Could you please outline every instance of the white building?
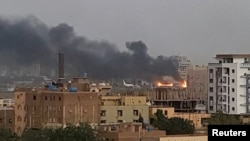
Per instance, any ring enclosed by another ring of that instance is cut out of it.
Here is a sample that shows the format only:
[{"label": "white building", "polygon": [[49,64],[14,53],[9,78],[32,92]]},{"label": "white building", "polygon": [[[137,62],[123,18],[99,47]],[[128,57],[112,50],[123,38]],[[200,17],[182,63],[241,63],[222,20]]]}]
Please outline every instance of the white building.
[{"label": "white building", "polygon": [[208,112],[211,113],[221,112],[229,114],[250,114],[250,54],[219,54],[214,58],[219,62],[215,63],[209,63],[208,66]]}]

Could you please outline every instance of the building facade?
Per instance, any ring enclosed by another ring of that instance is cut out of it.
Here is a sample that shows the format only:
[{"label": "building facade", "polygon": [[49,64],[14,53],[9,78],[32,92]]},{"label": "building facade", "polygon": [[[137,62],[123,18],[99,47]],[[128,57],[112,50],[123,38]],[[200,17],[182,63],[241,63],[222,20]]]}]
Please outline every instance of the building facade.
[{"label": "building facade", "polygon": [[0,109],[0,128],[6,129],[12,131],[14,131],[14,124],[15,122],[14,117],[15,119],[14,112],[14,108],[12,107],[3,107],[1,108]]},{"label": "building facade", "polygon": [[209,113],[213,113],[222,112],[228,114],[233,114],[237,115],[242,114],[250,114],[250,76],[250,54],[218,54],[215,58],[217,62],[208,64],[208,109]]},{"label": "building facade", "polygon": [[91,124],[98,124],[100,115],[100,100],[98,92],[91,92],[88,84],[89,84],[88,80],[84,78],[74,78],[73,81],[63,83],[59,83],[60,86],[54,87],[50,86],[43,88],[17,88],[15,92],[15,132],[20,134],[27,128],[36,128],[53,127],[60,126],[62,127],[68,124],[78,124],[82,122],[87,122]]},{"label": "building facade", "polygon": [[139,122],[139,118],[141,115],[142,119],[143,117],[144,123],[149,123],[149,105],[147,105],[146,98],[146,96],[102,96],[101,99],[101,105],[100,110],[101,108],[101,113],[100,122],[103,123],[113,123],[132,122]]}]

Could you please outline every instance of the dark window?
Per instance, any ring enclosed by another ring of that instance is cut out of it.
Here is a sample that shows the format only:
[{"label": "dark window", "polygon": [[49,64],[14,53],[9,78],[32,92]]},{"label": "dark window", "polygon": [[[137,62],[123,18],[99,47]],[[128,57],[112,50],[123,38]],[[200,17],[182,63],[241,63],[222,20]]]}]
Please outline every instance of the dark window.
[{"label": "dark window", "polygon": [[47,100],[47,96],[45,96],[45,100]]},{"label": "dark window", "polygon": [[213,73],[213,69],[210,69],[209,72],[212,73]]},{"label": "dark window", "polygon": [[236,80],[232,79],[232,83],[236,82],[234,81]]},{"label": "dark window", "polygon": [[165,110],[164,113],[166,115],[168,115],[168,110]]},{"label": "dark window", "polygon": [[213,92],[213,87],[210,87],[209,90],[209,92]]},{"label": "dark window", "polygon": [[104,110],[101,111],[101,116],[106,116],[106,111]]},{"label": "dark window", "polygon": [[232,111],[235,111],[235,107],[232,107]]},{"label": "dark window", "polygon": [[61,97],[59,95],[59,101],[61,101]]},{"label": "dark window", "polygon": [[123,116],[123,114],[122,110],[118,110],[117,113],[118,116]]},{"label": "dark window", "polygon": [[235,90],[236,89],[232,88],[232,92],[235,92]]},{"label": "dark window", "polygon": [[235,71],[236,70],[232,69],[232,73],[235,73]]},{"label": "dark window", "polygon": [[133,112],[134,116],[138,116],[139,114],[138,110],[133,110]]},{"label": "dark window", "polygon": [[209,79],[209,82],[212,83],[213,83],[213,79]]},{"label": "dark window", "polygon": [[232,101],[235,101],[235,98],[232,98]]},{"label": "dark window", "polygon": [[33,100],[36,100],[36,96],[33,96]]}]

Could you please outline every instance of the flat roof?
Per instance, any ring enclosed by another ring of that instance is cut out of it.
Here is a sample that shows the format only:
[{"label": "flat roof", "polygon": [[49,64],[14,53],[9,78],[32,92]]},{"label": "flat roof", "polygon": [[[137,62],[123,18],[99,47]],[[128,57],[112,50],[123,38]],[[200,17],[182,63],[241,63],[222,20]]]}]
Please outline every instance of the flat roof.
[{"label": "flat roof", "polygon": [[215,58],[250,58],[250,54],[217,54]]}]

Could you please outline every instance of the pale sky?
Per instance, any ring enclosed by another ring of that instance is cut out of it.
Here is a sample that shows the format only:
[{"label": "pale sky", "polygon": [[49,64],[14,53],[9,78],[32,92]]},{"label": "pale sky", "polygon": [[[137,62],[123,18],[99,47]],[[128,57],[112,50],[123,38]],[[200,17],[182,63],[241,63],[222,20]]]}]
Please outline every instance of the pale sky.
[{"label": "pale sky", "polygon": [[78,35],[82,35],[91,40],[106,40],[117,45],[120,50],[126,50],[125,42],[130,41],[136,41],[141,40],[149,47],[148,53],[152,56],[162,55],[167,56],[179,54],[180,55],[188,56],[194,64],[203,64],[207,65],[217,53],[250,53],[250,0],[39,0],[0,0],[0,16],[5,18],[12,17],[24,17],[28,15],[33,15],[49,26],[55,26],[60,23],[67,23],[73,26]]}]

